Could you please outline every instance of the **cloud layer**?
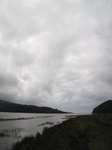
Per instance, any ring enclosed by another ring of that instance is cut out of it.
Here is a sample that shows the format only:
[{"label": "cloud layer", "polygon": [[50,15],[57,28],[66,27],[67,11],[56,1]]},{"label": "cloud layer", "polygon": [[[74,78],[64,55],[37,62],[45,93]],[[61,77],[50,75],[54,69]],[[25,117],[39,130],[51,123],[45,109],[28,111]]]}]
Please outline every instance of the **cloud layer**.
[{"label": "cloud layer", "polygon": [[95,106],[108,99],[112,99],[112,33],[112,1],[110,0],[62,0],[21,0],[14,0],[10,1],[6,0],[0,0],[0,98],[21,103],[50,106],[55,108],[56,107],[63,110],[77,112],[91,112]]}]

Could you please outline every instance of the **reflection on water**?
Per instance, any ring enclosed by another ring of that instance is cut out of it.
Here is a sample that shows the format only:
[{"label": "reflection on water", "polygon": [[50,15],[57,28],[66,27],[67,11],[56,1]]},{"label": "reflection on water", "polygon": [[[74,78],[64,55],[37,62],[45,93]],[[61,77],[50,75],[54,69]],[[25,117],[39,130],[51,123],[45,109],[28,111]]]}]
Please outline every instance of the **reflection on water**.
[{"label": "reflection on water", "polygon": [[[13,143],[21,139],[22,137],[30,135],[36,135],[37,131],[38,132],[42,133],[44,127],[49,127],[54,125],[60,123],[65,120],[65,116],[68,114],[39,114],[21,113],[1,113],[0,111],[0,121],[1,119],[0,124],[0,149],[3,150],[9,149]],[[5,121],[2,121],[4,120],[5,118]]]}]

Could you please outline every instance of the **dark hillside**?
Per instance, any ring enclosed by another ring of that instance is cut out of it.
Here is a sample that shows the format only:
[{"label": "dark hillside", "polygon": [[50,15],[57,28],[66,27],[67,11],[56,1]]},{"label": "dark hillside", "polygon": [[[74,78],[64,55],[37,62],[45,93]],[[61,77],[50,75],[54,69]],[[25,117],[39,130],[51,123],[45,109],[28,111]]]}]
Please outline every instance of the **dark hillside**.
[{"label": "dark hillside", "polygon": [[21,112],[26,113],[66,113],[62,111],[61,110],[55,109],[48,107],[40,107],[32,105],[25,105],[13,103],[1,100],[0,101],[0,112],[19,112],[23,113]]},{"label": "dark hillside", "polygon": [[0,99],[0,104],[7,104],[12,103],[4,100],[3,100]]},{"label": "dark hillside", "polygon": [[109,100],[101,104],[95,108],[93,109],[92,113],[112,113],[112,100]]}]

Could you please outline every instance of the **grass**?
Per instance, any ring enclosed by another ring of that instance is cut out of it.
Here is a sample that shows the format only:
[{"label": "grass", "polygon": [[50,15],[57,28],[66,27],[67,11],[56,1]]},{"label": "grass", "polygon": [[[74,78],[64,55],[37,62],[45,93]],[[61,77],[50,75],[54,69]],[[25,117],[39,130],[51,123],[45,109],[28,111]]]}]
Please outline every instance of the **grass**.
[{"label": "grass", "polygon": [[26,118],[20,117],[22,118],[0,118],[0,121],[7,121],[20,120],[25,120],[32,119],[36,119],[34,117],[30,117]]},{"label": "grass", "polygon": [[5,135],[5,133],[1,132],[0,133],[0,137],[4,137]]},{"label": "grass", "polygon": [[20,138],[22,137],[17,134],[21,132],[22,132],[23,129],[21,128],[14,128],[16,129],[8,130],[4,130],[0,131],[0,138],[13,136],[15,138]]},{"label": "grass", "polygon": [[23,138],[22,140],[18,142],[13,145],[12,150],[111,150],[112,148],[112,115],[110,114],[102,114],[100,115],[91,115],[79,116],[75,118],[72,118],[60,124],[50,128],[45,128],[43,131],[42,135],[38,133],[37,134],[35,137],[31,136]]},{"label": "grass", "polygon": [[3,131],[1,132],[0,133],[0,138],[11,136],[9,134]]},{"label": "grass", "polygon": [[37,126],[39,126],[50,125],[54,125],[54,122],[45,122],[47,123],[42,123]]}]

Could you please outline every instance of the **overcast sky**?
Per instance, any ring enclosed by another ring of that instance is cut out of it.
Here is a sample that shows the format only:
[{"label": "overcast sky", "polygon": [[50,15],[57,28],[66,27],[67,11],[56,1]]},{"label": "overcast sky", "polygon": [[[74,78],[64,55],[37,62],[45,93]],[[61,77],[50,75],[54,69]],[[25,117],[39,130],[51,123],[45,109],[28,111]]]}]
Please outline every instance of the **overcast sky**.
[{"label": "overcast sky", "polygon": [[0,99],[12,101],[18,103],[29,104],[41,106],[48,106],[66,111],[71,111],[77,113],[90,113],[94,107],[95,107],[106,100],[112,99],[112,0],[0,0]]}]

